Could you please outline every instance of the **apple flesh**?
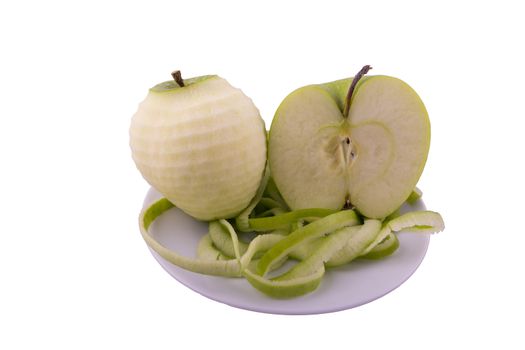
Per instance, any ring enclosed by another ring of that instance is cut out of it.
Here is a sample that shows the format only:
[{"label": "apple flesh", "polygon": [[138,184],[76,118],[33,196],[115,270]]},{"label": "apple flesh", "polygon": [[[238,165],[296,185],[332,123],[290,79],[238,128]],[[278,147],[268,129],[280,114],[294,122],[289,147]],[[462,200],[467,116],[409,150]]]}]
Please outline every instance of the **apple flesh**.
[{"label": "apple flesh", "polygon": [[258,110],[250,99],[240,90],[232,86],[225,80],[217,76],[204,76],[182,80],[179,74],[174,76],[175,81],[164,82],[152,88],[132,118],[130,130],[130,144],[134,161],[145,179],[171,202],[190,215],[200,220],[210,220],[234,217],[247,206],[257,190],[262,178],[266,163],[266,129]]},{"label": "apple flesh", "polygon": [[428,154],[430,143],[430,123],[425,106],[415,91],[403,81],[389,76],[368,76],[355,83],[353,93],[349,93],[353,79],[345,79],[325,84],[305,86],[293,92],[284,99],[274,116],[269,135],[269,164],[273,178],[284,199],[291,209],[316,208],[340,209],[346,205],[352,206],[368,218],[384,218],[397,209],[409,196],[421,176]]}]

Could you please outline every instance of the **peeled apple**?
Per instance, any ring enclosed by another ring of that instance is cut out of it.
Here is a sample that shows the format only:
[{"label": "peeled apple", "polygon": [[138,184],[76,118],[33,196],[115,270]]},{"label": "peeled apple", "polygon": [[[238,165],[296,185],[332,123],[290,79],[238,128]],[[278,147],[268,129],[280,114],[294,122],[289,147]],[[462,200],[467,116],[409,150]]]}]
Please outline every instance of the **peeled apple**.
[{"label": "peeled apple", "polygon": [[219,76],[214,75],[202,76],[183,80],[178,71],[173,73],[174,80],[161,83],[150,89],[146,97],[132,118],[130,129],[130,145],[134,162],[146,181],[177,207],[196,219],[208,221],[234,217],[247,207],[254,196],[261,182],[266,164],[266,128],[258,110],[250,98]]}]

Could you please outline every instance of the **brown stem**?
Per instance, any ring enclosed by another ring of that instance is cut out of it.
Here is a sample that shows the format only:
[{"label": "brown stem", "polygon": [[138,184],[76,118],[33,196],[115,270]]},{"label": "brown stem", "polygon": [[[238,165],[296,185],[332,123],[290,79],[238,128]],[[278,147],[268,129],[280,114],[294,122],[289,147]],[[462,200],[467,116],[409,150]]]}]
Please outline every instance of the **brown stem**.
[{"label": "brown stem", "polygon": [[182,78],[180,70],[177,70],[171,73],[171,74],[176,83],[181,87],[185,87],[184,82]]},{"label": "brown stem", "polygon": [[351,101],[352,96],[356,86],[358,82],[364,75],[368,73],[368,71],[373,68],[369,65],[365,65],[355,76],[353,79],[346,98],[344,108],[343,114],[344,118],[347,118],[349,112]]}]

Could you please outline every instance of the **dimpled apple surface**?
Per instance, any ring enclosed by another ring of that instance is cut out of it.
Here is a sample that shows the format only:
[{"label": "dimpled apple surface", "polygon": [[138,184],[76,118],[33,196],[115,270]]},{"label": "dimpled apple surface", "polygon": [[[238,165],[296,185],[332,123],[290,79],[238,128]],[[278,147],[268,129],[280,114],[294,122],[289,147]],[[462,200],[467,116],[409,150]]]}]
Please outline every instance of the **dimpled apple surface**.
[{"label": "dimpled apple surface", "polygon": [[174,80],[162,83],[152,88],[132,118],[130,130],[130,144],[134,161],[145,179],[171,202],[190,215],[201,220],[208,220],[233,217],[245,208],[254,196],[261,181],[266,163],[266,133],[264,122],[252,101],[240,90],[232,86],[225,80],[217,76],[204,76],[182,80],[179,72],[174,72]]},{"label": "dimpled apple surface", "polygon": [[305,86],[293,92],[284,99],[277,111],[271,126],[269,137],[269,163],[273,178],[287,204],[293,209],[310,208],[323,208],[340,209],[346,205],[353,206],[368,218],[384,218],[397,209],[409,196],[421,176],[428,154],[430,143],[430,123],[425,106],[415,91],[403,81],[389,76],[364,76],[371,67],[365,66],[355,77],[325,84]]}]

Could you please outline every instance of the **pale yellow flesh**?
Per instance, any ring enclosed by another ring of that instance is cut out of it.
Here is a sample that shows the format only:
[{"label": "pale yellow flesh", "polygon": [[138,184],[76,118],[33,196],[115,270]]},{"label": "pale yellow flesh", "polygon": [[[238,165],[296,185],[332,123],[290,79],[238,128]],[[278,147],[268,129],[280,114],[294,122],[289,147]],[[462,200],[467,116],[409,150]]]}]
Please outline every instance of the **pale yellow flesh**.
[{"label": "pale yellow flesh", "polygon": [[418,182],[426,162],[430,144],[430,124],[427,112],[418,95],[405,83],[398,79],[387,77],[374,77],[364,82],[355,95],[350,109],[349,118],[352,131],[352,137],[356,144],[359,159],[350,170],[350,183],[351,201],[363,214],[372,217],[385,217],[400,206],[408,197]]},{"label": "pale yellow flesh", "polygon": [[[341,100],[345,96],[335,96],[327,92],[326,86],[314,85],[298,89],[286,98],[277,111],[270,131],[269,160],[273,178],[287,203],[293,209],[316,207],[339,209],[348,201],[364,215],[371,218],[383,218],[398,208],[414,188],[424,168],[430,144],[430,124],[426,110],[418,95],[405,83],[398,79],[384,76],[372,76],[361,82],[355,91],[347,120],[341,113],[341,104],[337,105],[335,99]],[[345,145],[345,137],[351,140],[351,146]]]},{"label": "pale yellow flesh", "polygon": [[150,92],[133,117],[130,129],[130,143],[134,160],[145,179],[154,187],[177,206],[195,218],[205,220],[233,217],[248,205],[259,185],[264,171],[266,160],[266,137],[264,123],[252,101],[239,90],[233,87],[224,79],[216,76],[196,84],[169,92]]},{"label": "pale yellow flesh", "polygon": [[327,136],[337,131],[342,119],[341,113],[329,94],[320,88],[315,86],[300,89],[291,94],[279,108],[273,121],[270,133],[269,152],[269,163],[272,176],[283,197],[289,206],[294,209],[311,208],[326,208],[337,209],[343,207],[346,189],[344,170],[340,167],[336,158],[327,155],[331,146],[331,138]]}]

